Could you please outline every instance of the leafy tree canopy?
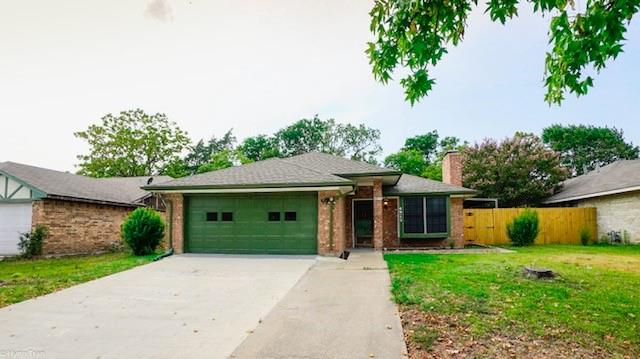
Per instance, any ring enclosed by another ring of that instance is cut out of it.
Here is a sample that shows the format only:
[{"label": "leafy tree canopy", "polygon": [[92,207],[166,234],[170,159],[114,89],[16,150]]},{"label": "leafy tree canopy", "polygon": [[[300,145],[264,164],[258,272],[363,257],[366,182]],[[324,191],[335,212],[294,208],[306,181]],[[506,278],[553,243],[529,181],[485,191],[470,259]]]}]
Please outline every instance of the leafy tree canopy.
[{"label": "leafy tree canopy", "polygon": [[[640,8],[640,0],[592,0],[580,3],[564,0],[488,0],[486,12],[492,20],[504,24],[518,14],[518,4],[532,4],[535,12],[545,16],[551,16],[549,32],[550,47],[545,57],[544,81],[546,89],[545,100],[551,104],[561,104],[567,91],[583,96],[594,83],[590,72],[602,70],[608,61],[614,59],[623,51],[624,35],[631,20]],[[431,67],[436,65],[447,52],[448,45],[457,46],[464,37],[470,12],[479,5],[477,0],[432,1],[426,0],[408,1],[404,0],[376,0],[370,14],[371,18],[370,29],[375,37],[366,50],[376,79],[384,83],[388,82],[396,68],[408,69],[408,74],[399,81],[405,90],[406,100],[413,104],[428,94],[436,82],[429,72]]]},{"label": "leafy tree canopy", "polygon": [[278,131],[273,136],[261,135],[246,138],[236,147],[236,138],[230,129],[223,137],[218,139],[214,136],[207,142],[200,140],[183,159],[170,162],[165,168],[164,173],[173,177],[179,177],[216,170],[240,164],[267,159],[273,157],[287,157],[314,151],[322,152],[347,157],[356,160],[375,162],[375,156],[382,152],[379,144],[380,130],[369,128],[362,124],[357,125],[336,123],[334,119],[322,120],[317,115],[310,119],[302,119]]},{"label": "leafy tree canopy", "polygon": [[442,180],[442,160],[447,151],[452,150],[460,150],[467,144],[456,137],[448,136],[441,139],[437,131],[435,130],[425,134],[412,137],[406,139],[404,147],[398,152],[390,155],[385,158],[385,166],[399,170],[403,172],[420,176],[436,180]]},{"label": "leafy tree canopy", "polygon": [[513,138],[508,138],[500,142],[488,139],[481,143],[466,147],[463,153],[463,182],[466,187],[481,191],[481,197],[498,198],[500,207],[514,207],[539,204],[543,199],[552,194],[558,187],[560,182],[567,178],[569,172],[561,165],[559,157],[555,152],[545,147],[540,138],[532,134],[524,133],[516,133]]},{"label": "leafy tree canopy", "polygon": [[380,131],[363,125],[342,124],[336,123],[334,119],[322,120],[317,115],[310,119],[302,119],[282,129],[273,135],[278,147],[278,151],[281,157],[288,157],[314,151],[322,152],[364,161],[376,163],[375,156],[381,152],[381,148],[378,143],[380,138]]},{"label": "leafy tree canopy", "polygon": [[190,143],[187,133],[183,131],[173,122],[169,121],[165,114],[158,113],[151,115],[140,109],[121,112],[117,114],[108,114],[101,118],[102,123],[89,126],[87,130],[74,133],[76,137],[87,141],[90,147],[89,154],[77,156],[79,162],[79,174],[95,177],[132,176],[145,176],[158,174],[167,165],[177,160],[179,155]]},{"label": "leafy tree canopy", "polygon": [[259,161],[274,157],[280,157],[280,151],[278,146],[277,139],[264,135],[259,135],[257,136],[246,138],[239,147],[239,150],[249,159],[253,161]]},{"label": "leafy tree canopy", "polygon": [[564,126],[557,124],[544,129],[542,135],[543,142],[556,151],[560,153],[562,163],[573,176],[581,175],[598,167],[603,166],[621,159],[635,159],[639,157],[640,148],[630,143],[625,142],[622,130],[614,128],[579,125],[572,125]]}]

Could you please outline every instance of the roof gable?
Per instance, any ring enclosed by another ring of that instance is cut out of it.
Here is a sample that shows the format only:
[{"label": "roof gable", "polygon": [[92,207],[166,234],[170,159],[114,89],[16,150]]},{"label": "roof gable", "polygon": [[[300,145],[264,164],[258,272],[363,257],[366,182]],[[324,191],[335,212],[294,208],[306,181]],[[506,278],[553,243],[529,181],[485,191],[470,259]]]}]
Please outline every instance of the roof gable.
[{"label": "roof gable", "polygon": [[564,181],[559,192],[545,200],[545,203],[556,203],[583,198],[595,197],[609,193],[623,192],[640,188],[640,159],[638,160],[621,160],[574,178]]}]

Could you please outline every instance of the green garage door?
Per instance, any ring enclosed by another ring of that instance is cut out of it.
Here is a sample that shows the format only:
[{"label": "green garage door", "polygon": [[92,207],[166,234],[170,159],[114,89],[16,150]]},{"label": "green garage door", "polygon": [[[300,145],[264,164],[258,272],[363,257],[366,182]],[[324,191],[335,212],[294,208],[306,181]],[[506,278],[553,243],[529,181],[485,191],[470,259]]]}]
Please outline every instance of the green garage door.
[{"label": "green garage door", "polygon": [[317,193],[295,193],[291,194],[213,195],[191,195],[185,197],[185,239],[186,251],[194,253],[278,254],[317,254]]}]

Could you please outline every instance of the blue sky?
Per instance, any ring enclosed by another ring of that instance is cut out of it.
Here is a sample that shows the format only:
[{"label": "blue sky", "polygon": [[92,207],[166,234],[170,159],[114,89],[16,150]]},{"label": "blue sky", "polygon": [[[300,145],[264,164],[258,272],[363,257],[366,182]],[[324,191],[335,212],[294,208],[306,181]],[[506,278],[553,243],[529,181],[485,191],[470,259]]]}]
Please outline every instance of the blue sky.
[{"label": "blue sky", "polygon": [[520,16],[504,26],[490,22],[480,8],[472,14],[464,41],[432,71],[438,81],[429,97],[413,107],[404,101],[403,91],[397,84],[381,85],[373,80],[364,50],[370,35],[368,29],[370,1],[257,0],[247,1],[119,0],[88,5],[83,0],[71,0],[62,3],[36,0],[0,3],[0,117],[4,136],[0,144],[0,161],[9,160],[63,170],[74,170],[75,156],[88,149],[72,132],[85,129],[106,113],[139,107],[149,112],[165,112],[195,139],[222,134],[231,127],[239,138],[274,131],[298,119],[316,114],[342,122],[364,123],[381,130],[385,155],[401,148],[404,138],[436,129],[442,135],[454,135],[472,142],[488,137],[503,138],[519,130],[539,133],[543,127],[556,123],[579,123],[614,126],[624,129],[627,139],[640,145],[640,70],[640,27],[637,20],[630,25],[624,54],[595,77],[595,86],[587,96],[577,99],[570,95],[561,107],[547,105],[543,100],[543,65],[549,19],[531,13],[529,6],[520,7]]}]

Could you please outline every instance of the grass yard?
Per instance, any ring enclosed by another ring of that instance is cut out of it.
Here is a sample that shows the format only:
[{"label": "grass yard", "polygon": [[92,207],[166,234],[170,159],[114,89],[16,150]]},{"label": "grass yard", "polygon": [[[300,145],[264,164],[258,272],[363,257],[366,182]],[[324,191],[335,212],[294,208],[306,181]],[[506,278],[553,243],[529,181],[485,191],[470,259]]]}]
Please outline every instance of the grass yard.
[{"label": "grass yard", "polygon": [[114,273],[122,271],[150,262],[156,255],[137,257],[127,253],[111,253],[101,255],[69,257],[46,259],[10,259],[0,262],[0,307],[2,307],[28,299],[39,296]]},{"label": "grass yard", "polygon": [[[515,249],[516,253],[462,254],[385,254],[392,278],[392,295],[400,307],[404,329],[411,356],[415,358],[440,357],[556,357],[640,357],[640,246],[566,246],[556,245]],[[560,276],[553,280],[526,279],[522,274],[523,266],[551,268]]]}]

